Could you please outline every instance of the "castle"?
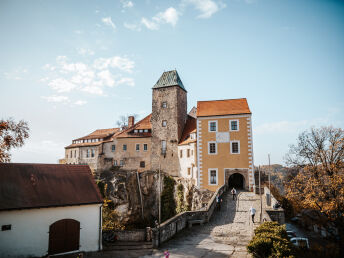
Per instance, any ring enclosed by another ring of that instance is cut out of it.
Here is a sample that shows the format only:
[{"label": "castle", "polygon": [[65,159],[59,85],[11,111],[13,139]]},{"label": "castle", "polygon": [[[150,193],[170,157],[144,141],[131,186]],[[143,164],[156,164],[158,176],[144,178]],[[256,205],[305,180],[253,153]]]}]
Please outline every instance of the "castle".
[{"label": "castle", "polygon": [[119,128],[99,129],[86,136],[73,140],[71,145],[65,147],[65,157],[61,162],[69,164],[88,164],[93,172],[119,165],[123,170],[138,170],[139,172],[147,170],[161,170],[172,176],[190,179],[196,186],[214,191],[225,183],[230,186],[252,190],[255,184],[253,174],[253,159],[251,114],[246,99],[235,99],[208,101],[198,101],[197,105],[187,114],[187,92],[176,70],[164,72],[152,89],[152,113],[135,123],[133,115],[129,117],[127,127],[123,129]]}]

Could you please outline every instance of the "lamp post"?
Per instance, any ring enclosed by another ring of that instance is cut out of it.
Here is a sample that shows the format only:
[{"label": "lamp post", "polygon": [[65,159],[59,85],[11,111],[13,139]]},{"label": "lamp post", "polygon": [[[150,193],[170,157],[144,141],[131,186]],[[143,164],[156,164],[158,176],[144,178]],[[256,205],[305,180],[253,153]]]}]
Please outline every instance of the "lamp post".
[{"label": "lamp post", "polygon": [[260,166],[258,167],[259,177],[259,187],[260,203],[260,224],[262,221],[262,202],[261,187],[261,177]]}]

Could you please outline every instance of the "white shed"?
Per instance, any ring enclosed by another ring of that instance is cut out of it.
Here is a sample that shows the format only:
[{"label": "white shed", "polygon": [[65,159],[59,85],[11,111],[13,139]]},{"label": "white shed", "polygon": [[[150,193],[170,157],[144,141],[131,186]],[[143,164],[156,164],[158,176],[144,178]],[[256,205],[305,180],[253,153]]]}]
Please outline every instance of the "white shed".
[{"label": "white shed", "polygon": [[49,164],[25,164],[1,163],[0,168],[0,257],[15,256],[40,256],[77,251],[96,251],[101,250],[102,204],[102,198],[88,166],[81,165]]}]

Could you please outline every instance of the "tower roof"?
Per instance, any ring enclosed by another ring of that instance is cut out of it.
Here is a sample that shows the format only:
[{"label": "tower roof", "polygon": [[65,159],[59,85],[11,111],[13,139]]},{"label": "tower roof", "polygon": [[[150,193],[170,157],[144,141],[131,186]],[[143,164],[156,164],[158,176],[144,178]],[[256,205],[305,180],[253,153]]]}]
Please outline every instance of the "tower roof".
[{"label": "tower roof", "polygon": [[173,71],[168,71],[163,73],[157,82],[154,86],[153,89],[160,88],[176,86],[178,86],[185,91],[186,91],[182,82],[176,70],[171,70]]}]

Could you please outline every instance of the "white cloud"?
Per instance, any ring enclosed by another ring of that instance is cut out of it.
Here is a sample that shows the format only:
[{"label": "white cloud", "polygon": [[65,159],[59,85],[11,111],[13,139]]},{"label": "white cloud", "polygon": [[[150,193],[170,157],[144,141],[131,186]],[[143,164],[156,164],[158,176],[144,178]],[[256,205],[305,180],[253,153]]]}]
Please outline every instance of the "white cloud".
[{"label": "white cloud", "polygon": [[141,23],[147,28],[151,30],[157,30],[159,29],[159,25],[156,22],[150,21],[147,19],[143,17],[141,20]]},{"label": "white cloud", "polygon": [[216,2],[212,0],[184,0],[183,3],[183,5],[193,5],[195,9],[197,9],[200,13],[201,14],[196,17],[198,18],[209,18],[214,14],[220,10],[226,7],[226,5],[222,2],[220,1]]},{"label": "white cloud", "polygon": [[124,8],[132,8],[134,5],[132,1],[127,1],[121,0],[122,6]]},{"label": "white cloud", "polygon": [[173,25],[171,26],[175,26],[177,23],[179,16],[179,15],[176,9],[172,7],[170,7],[163,12],[158,13],[154,18],[153,16],[153,20],[155,20],[159,23],[167,23]]},{"label": "white cloud", "polygon": [[97,74],[98,78],[102,81],[102,85],[103,84],[110,87],[114,86],[115,82],[112,76],[112,75],[109,70],[104,70],[98,73]]},{"label": "white cloud", "polygon": [[79,35],[83,34],[83,31],[79,30],[75,30],[74,33]]},{"label": "white cloud", "polygon": [[77,48],[77,53],[84,56],[89,55],[91,56],[95,54],[93,50],[86,48]]},{"label": "white cloud", "polygon": [[137,31],[141,31],[141,26],[137,24],[133,24],[127,23],[126,22],[122,25],[124,25],[124,27],[130,30]]},{"label": "white cloud", "polygon": [[126,72],[131,73],[134,67],[135,63],[129,59],[128,58],[124,58],[117,56],[113,56],[115,57],[107,58],[99,58],[94,61],[94,68],[101,70],[109,68],[117,68],[121,70]]},{"label": "white cloud", "polygon": [[111,18],[112,17],[104,17],[103,19],[102,17],[102,22],[106,25],[112,27],[115,31],[116,27],[116,26],[113,22]]},{"label": "white cloud", "polygon": [[76,88],[76,85],[63,78],[58,78],[51,81],[50,81],[48,85],[54,90],[59,93],[65,92],[69,92],[75,88]]},{"label": "white cloud", "polygon": [[175,8],[171,7],[168,7],[164,12],[160,12],[157,14],[150,20],[144,17],[141,20],[141,24],[142,24],[147,28],[151,30],[158,30],[160,26],[160,24],[162,24],[166,23],[171,25],[174,27],[177,23],[179,18],[179,14],[177,10]]},{"label": "white cloud", "polygon": [[69,102],[69,98],[67,96],[57,95],[54,95],[50,96],[44,96],[40,97],[42,98],[48,101],[48,102],[59,103],[64,103]]},{"label": "white cloud", "polygon": [[77,100],[79,101],[75,101],[74,104],[74,105],[78,105],[79,106],[87,104],[87,101],[81,100]]},{"label": "white cloud", "polygon": [[7,72],[5,72],[3,74],[4,78],[8,80],[22,80],[24,79],[23,76],[28,74],[28,70],[26,69],[20,68],[18,68],[11,71]]},{"label": "white cloud", "polygon": [[44,70],[48,70],[53,71],[57,68],[56,67],[49,64],[45,64],[43,67]]},{"label": "white cloud", "polygon": [[95,85],[92,85],[88,86],[81,88],[81,91],[87,92],[87,93],[96,95],[103,96],[105,95],[103,89],[99,86]]},{"label": "white cloud", "polygon": [[122,78],[116,82],[117,85],[124,84],[126,84],[130,86],[134,86],[135,84],[134,79],[132,78],[124,77]]}]

